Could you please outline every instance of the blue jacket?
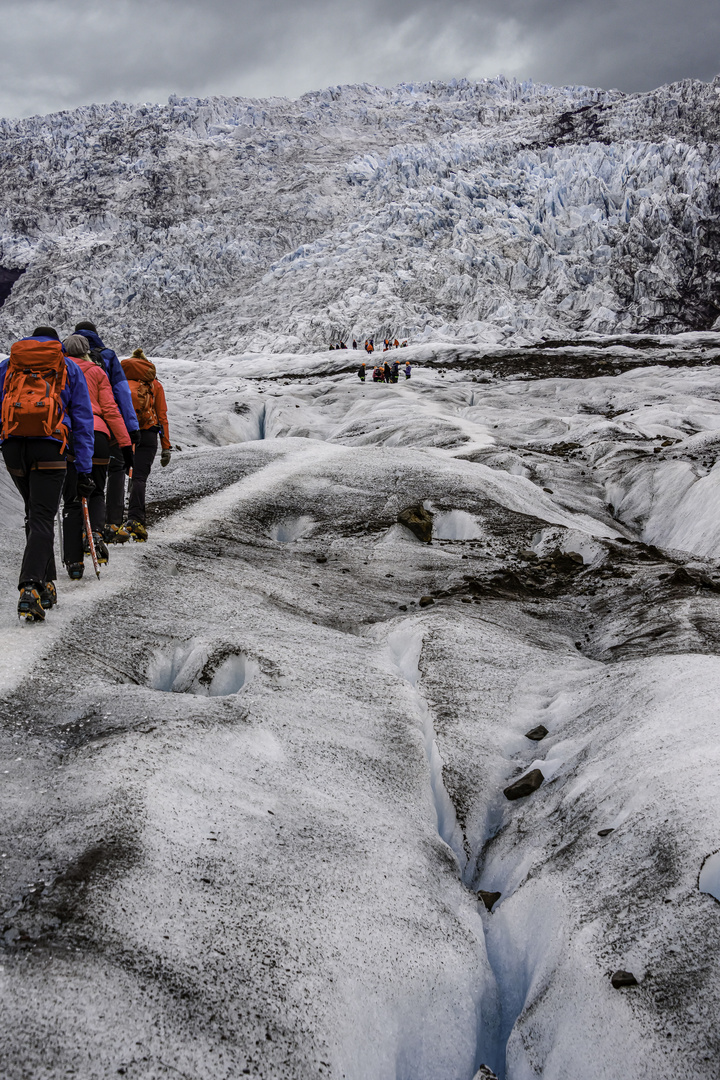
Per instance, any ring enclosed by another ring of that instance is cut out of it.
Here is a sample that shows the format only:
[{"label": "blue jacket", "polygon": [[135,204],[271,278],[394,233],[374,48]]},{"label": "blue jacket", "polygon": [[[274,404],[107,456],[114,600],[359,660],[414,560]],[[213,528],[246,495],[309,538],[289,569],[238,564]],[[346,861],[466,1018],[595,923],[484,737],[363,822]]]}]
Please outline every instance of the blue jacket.
[{"label": "blue jacket", "polygon": [[88,340],[91,349],[100,349],[104,366],[110,382],[116,402],[120,410],[128,432],[139,431],[139,426],[132,402],[132,396],[128,382],[120,362],[115,352],[105,346],[96,332],[85,329],[76,332]]},{"label": "blue jacket", "polygon": [[[91,473],[94,448],[94,417],[88,389],[83,373],[71,358],[66,357],[67,373],[66,385],[61,394],[61,399],[65,408],[63,421],[72,434],[76,469],[78,473]],[[4,385],[9,357],[0,364],[0,405],[4,397]],[[28,340],[49,341],[54,339],[43,337],[23,339]]]}]

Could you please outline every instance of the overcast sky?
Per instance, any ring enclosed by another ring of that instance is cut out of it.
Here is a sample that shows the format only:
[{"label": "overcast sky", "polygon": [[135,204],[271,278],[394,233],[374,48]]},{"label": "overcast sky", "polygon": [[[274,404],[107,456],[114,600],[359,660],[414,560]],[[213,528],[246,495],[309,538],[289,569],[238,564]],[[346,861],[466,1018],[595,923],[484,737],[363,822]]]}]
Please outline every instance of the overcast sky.
[{"label": "overcast sky", "polygon": [[369,82],[389,86],[403,81],[504,75],[554,84],[579,83],[628,91],[645,90],[689,76],[709,81],[720,71],[720,0],[230,0],[0,0],[0,116],[14,117],[51,112],[93,102],[165,102],[169,94],[194,95],[298,96],[305,91],[342,83]]}]

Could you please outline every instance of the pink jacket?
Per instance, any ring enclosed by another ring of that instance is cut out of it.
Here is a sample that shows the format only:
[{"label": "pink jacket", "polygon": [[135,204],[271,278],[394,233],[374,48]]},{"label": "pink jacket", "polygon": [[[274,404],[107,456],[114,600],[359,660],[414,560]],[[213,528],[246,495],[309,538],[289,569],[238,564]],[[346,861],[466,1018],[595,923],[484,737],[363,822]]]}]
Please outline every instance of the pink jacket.
[{"label": "pink jacket", "polygon": [[87,383],[94,416],[94,429],[104,433],[117,442],[120,447],[131,445],[131,440],[114,397],[108,377],[102,368],[91,361],[73,357],[74,362],[81,368]]}]

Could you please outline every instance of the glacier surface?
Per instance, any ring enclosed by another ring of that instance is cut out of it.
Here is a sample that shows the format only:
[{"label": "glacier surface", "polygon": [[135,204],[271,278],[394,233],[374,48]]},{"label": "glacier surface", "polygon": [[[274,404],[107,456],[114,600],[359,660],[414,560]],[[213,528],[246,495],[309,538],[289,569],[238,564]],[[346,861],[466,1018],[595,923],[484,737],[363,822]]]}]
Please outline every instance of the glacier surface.
[{"label": "glacier surface", "polygon": [[[715,1079],[720,1058],[719,752],[720,642],[720,505],[713,494],[720,468],[720,335],[707,333],[641,342],[537,349],[412,345],[413,378],[395,386],[361,384],[342,353],[228,356],[193,361],[157,357],[178,449],[169,467],[150,474],[151,542],[115,550],[100,581],[59,582],[60,603],[42,627],[18,627],[12,608],[23,526],[20,504],[4,472],[0,477],[0,674],[2,763],[0,1049],[5,1077],[268,1078],[346,1077],[355,1080],[471,1080],[482,1065],[504,1080],[614,1080],[618,1077]],[[435,538],[425,545],[396,521],[400,510],[420,502],[434,515]],[[545,779],[535,794],[510,803],[503,788],[536,767]],[[615,990],[610,976],[630,971],[638,984]],[[525,733],[542,724],[548,735],[534,742]]]}]

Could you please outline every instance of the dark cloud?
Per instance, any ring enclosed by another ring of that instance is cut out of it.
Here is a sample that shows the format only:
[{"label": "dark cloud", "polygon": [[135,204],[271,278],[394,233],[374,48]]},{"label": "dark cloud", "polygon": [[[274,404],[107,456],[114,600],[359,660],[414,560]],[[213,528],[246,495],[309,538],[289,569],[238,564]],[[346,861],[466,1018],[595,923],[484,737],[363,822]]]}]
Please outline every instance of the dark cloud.
[{"label": "dark cloud", "polygon": [[0,69],[0,115],[17,116],[53,111],[95,101],[164,101],[170,93],[187,94],[298,95],[307,90],[340,83],[369,82],[385,85],[436,78],[511,76],[556,84],[579,83],[636,91],[687,77],[711,79],[720,68],[720,6],[716,0],[495,0],[306,0],[301,5],[289,0],[121,0],[0,0],[3,35],[3,63]]}]

